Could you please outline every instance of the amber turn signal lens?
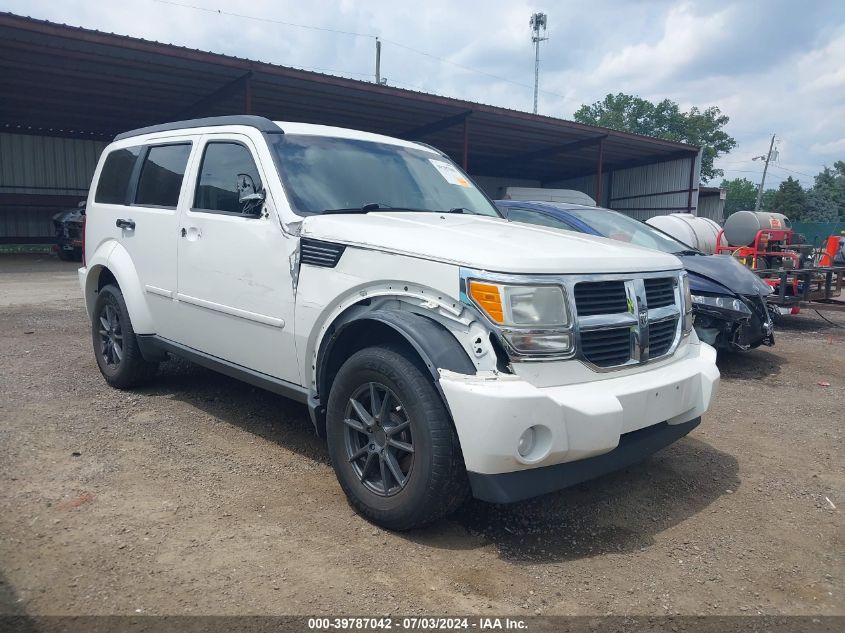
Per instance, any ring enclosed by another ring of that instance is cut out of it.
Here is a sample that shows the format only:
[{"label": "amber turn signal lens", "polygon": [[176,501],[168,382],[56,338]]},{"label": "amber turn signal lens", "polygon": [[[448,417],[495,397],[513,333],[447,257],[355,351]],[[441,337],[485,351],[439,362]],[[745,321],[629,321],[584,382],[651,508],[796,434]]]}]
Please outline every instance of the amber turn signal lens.
[{"label": "amber turn signal lens", "polygon": [[469,283],[469,293],[472,298],[487,314],[495,323],[500,324],[504,323],[504,316],[500,291],[499,286],[472,280]]}]

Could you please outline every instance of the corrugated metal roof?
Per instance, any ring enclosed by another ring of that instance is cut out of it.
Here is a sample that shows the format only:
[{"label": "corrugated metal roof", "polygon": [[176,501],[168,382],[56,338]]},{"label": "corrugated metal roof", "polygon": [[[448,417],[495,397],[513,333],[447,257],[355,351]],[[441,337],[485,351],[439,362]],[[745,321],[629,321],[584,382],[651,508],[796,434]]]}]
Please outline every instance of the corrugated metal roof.
[{"label": "corrugated metal roof", "polygon": [[0,103],[0,131],[108,139],[118,132],[146,125],[187,118],[248,112],[272,118],[344,126],[428,142],[460,161],[468,140],[469,170],[474,174],[550,181],[593,173],[601,142],[606,171],[688,157],[699,149],[689,145],[595,127],[551,117],[242,58],[23,17],[0,12],[0,64],[4,97]]}]

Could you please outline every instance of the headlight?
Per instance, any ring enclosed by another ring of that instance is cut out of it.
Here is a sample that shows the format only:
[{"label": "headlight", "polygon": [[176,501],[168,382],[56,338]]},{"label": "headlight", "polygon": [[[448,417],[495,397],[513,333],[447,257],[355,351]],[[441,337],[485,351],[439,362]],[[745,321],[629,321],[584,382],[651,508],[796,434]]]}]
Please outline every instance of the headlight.
[{"label": "headlight", "polygon": [[728,296],[692,295],[692,300],[694,304],[724,310],[736,312],[747,315],[751,315],[750,309],[739,299]]},{"label": "headlight", "polygon": [[499,325],[529,328],[566,327],[569,323],[569,315],[562,288],[558,286],[537,286],[501,284],[475,280],[469,280],[468,294],[490,319]]},{"label": "headlight", "polygon": [[556,285],[529,285],[500,283],[470,279],[467,283],[466,295],[498,327],[498,331],[513,351],[520,355],[537,356],[558,356],[572,351],[572,336],[567,330],[570,324],[570,316],[563,289]]},{"label": "headlight", "polygon": [[690,290],[689,278],[687,274],[683,274],[682,277],[683,303],[684,316],[683,321],[683,333],[688,333],[692,330],[693,324],[692,304],[693,302]]}]

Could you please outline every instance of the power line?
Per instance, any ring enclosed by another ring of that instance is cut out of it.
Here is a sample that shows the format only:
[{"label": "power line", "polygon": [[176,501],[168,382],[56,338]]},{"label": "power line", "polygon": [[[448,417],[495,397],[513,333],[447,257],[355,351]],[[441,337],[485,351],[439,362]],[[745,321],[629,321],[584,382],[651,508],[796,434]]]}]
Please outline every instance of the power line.
[{"label": "power line", "polygon": [[[450,65],[467,71],[472,72],[528,89],[534,89],[531,85],[519,82],[484,71],[457,63],[445,58],[413,48],[395,41],[381,37],[382,41],[389,43],[400,48],[402,48],[417,54],[431,58],[442,63]],[[545,90],[540,90],[540,92],[564,98],[565,96],[557,93]]]},{"label": "power line", "polygon": [[778,164],[773,164],[772,166],[779,169],[805,176],[813,178],[814,176],[810,174],[796,170],[795,170],[781,166]]},{"label": "power line", "polygon": [[286,26],[345,35],[357,37],[362,37],[375,39],[376,36],[372,34],[367,34],[326,27],[320,27],[290,22],[269,18],[248,15],[222,10],[168,0],[153,0],[156,2],[173,6],[201,11],[209,13],[263,22],[269,22]]},{"label": "power line", "polygon": [[[752,160],[750,159],[731,162],[718,162],[718,168],[725,168],[729,171],[740,173],[759,173],[759,170],[739,170],[729,167],[732,165],[746,165]],[[782,166],[782,165],[772,162],[770,167],[779,169],[804,176],[814,178],[814,175],[803,172]]]},{"label": "power line", "polygon": [[[384,42],[408,51],[466,71],[471,72],[527,89],[534,89],[531,85],[519,82],[475,68],[469,67],[431,53],[417,49],[394,40],[372,34],[325,27],[321,27],[250,15],[168,0],[153,0],[158,3],[215,14],[267,23],[271,23],[291,27],[338,34],[354,37],[370,38],[374,40],[378,37]],[[548,90],[540,90],[540,92],[564,99],[567,96]],[[359,73],[347,73],[366,76],[371,73]]]}]

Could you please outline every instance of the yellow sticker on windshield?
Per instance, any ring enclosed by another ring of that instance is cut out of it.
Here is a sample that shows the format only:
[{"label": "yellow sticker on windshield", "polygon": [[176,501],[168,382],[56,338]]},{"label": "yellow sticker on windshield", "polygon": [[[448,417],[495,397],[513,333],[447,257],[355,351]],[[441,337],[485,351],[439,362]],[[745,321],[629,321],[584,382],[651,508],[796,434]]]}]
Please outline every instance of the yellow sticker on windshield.
[{"label": "yellow sticker on windshield", "polygon": [[470,187],[470,183],[466,177],[452,164],[443,161],[432,159],[428,159],[431,163],[445,179],[445,180],[451,184],[467,188]]}]

